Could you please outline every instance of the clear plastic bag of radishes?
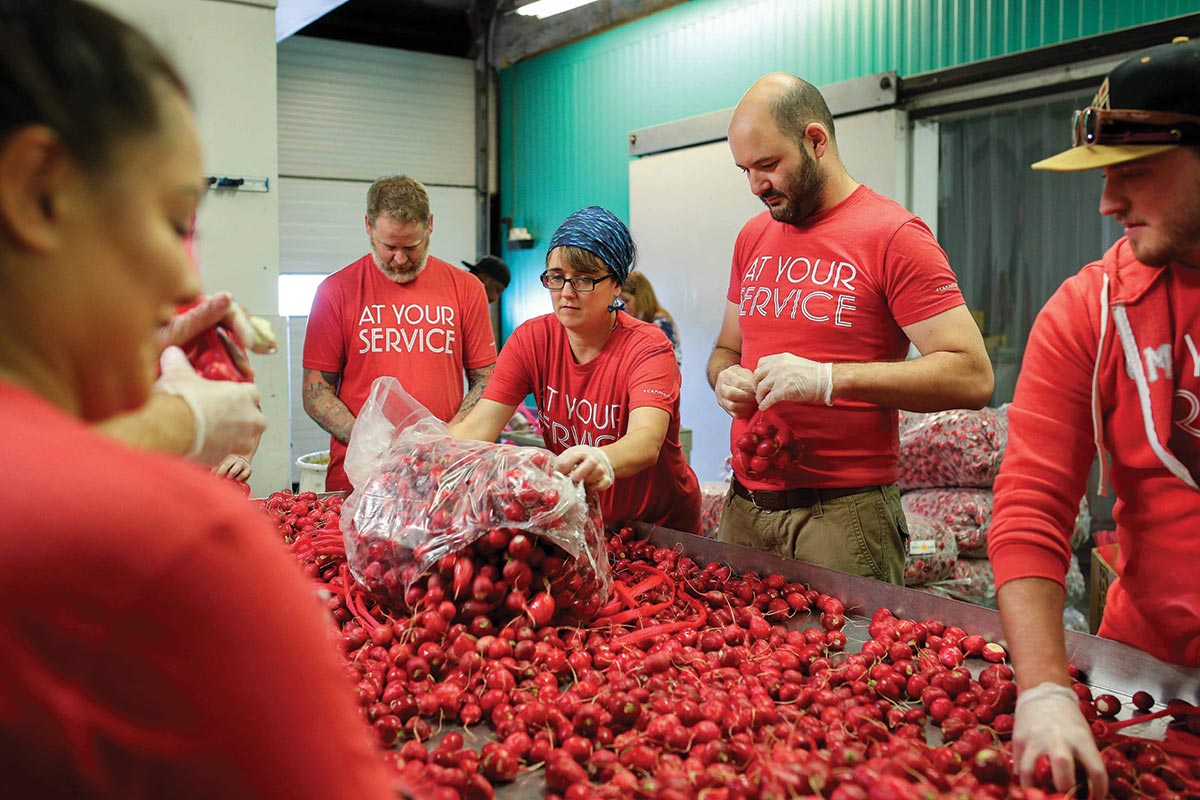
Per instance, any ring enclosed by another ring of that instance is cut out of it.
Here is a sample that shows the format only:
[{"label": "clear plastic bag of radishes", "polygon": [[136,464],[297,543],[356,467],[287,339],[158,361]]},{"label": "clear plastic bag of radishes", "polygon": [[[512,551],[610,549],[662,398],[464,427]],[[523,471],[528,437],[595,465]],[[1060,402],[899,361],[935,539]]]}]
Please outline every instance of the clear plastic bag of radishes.
[{"label": "clear plastic bag of radishes", "polygon": [[918,590],[991,608],[996,608],[994,574],[989,560],[985,558],[960,558],[955,564],[952,574],[949,578],[921,586]]},{"label": "clear plastic bag of radishes", "polygon": [[993,502],[993,491],[986,489],[954,488],[913,490],[902,494],[900,500],[906,514],[920,514],[931,518],[948,527],[956,535],[958,555],[969,557],[985,557],[987,553],[987,537],[992,518]]},{"label": "clear plastic bag of radishes", "polygon": [[1077,550],[1087,542],[1091,535],[1091,514],[1086,494],[1080,499],[1079,511],[1075,520],[1069,542],[1072,551]]},{"label": "clear plastic bag of radishes", "polygon": [[730,483],[726,481],[700,482],[701,500],[701,535],[707,538],[716,538],[717,532],[724,503],[729,491]]},{"label": "clear plastic bag of radishes", "polygon": [[898,486],[901,491],[922,488],[955,487],[991,488],[998,473],[1007,440],[1008,425],[1007,414],[1003,409],[985,408],[980,410],[950,410],[926,414],[902,412],[900,416],[899,437],[899,467]]},{"label": "clear plastic bag of radishes", "polygon": [[943,580],[951,576],[959,556],[956,536],[953,530],[944,523],[922,514],[906,512],[909,537],[904,576],[905,586],[913,587]]},{"label": "clear plastic bag of radishes", "polygon": [[[604,528],[597,504],[580,486],[554,469],[552,454],[542,449],[454,439],[446,424],[431,415],[391,377],[378,378],[357,419],[347,452],[346,470],[355,488],[343,505],[341,523],[352,574],[370,590],[404,606],[409,588],[436,566],[444,568],[451,557],[464,562],[462,568],[451,567],[452,577],[468,571],[464,599],[478,600],[479,613],[488,613],[507,601],[509,590],[519,589],[530,602],[544,591],[554,599],[548,606],[586,616],[588,607],[599,608],[607,599],[611,579],[604,547]],[[501,574],[508,562],[523,560],[520,582]],[[495,574],[483,591],[475,578]]]}]

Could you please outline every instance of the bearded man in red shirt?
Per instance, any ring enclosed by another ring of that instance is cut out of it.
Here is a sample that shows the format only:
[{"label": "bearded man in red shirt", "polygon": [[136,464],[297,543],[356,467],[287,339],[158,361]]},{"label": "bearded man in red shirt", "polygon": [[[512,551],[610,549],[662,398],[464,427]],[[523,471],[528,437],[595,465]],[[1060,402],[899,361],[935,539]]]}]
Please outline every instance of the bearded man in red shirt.
[{"label": "bearded man in red shirt", "polygon": [[[800,457],[761,471],[737,459],[718,534],[720,540],[897,584],[903,580],[906,525],[896,486],[899,453],[897,409],[920,411],[983,407],[993,391],[993,376],[980,331],[969,313],[945,254],[929,229],[918,217],[851,178],[840,160],[830,109],[817,89],[796,76],[771,73],[752,85],[735,109],[728,134],[732,155],[768,209],[745,224],[736,241],[723,324],[707,369],[719,403],[733,418],[732,441],[737,442],[752,427],[757,411],[770,412],[771,424],[803,448]],[[911,342],[922,355],[906,361]]]}]

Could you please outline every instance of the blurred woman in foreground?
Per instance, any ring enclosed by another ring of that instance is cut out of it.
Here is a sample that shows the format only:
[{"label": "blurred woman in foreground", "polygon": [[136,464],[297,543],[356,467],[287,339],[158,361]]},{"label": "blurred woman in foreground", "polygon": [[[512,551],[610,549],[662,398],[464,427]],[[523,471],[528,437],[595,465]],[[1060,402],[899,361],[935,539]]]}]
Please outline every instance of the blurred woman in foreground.
[{"label": "blurred woman in foreground", "polygon": [[91,424],[143,405],[154,381],[159,329],[200,289],[182,243],[203,191],[200,148],[185,85],[164,57],[143,35],[110,15],[76,0],[0,0],[0,453],[7,468],[0,495],[5,514],[0,540],[9,564],[0,589],[0,780],[6,798],[391,797],[389,777],[370,747],[333,645],[332,627],[270,525],[234,492],[212,480],[203,466],[126,447],[93,430]]}]

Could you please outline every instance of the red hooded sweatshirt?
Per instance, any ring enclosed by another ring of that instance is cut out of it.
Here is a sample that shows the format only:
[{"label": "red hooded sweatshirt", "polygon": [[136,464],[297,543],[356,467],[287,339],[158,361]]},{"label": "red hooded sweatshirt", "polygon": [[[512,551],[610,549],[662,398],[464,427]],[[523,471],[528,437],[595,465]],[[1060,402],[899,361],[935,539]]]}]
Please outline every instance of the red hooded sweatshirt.
[{"label": "red hooded sweatshirt", "polygon": [[1200,493],[1195,479],[1200,463],[1200,269],[1177,262],[1161,268],[1138,263],[1124,237],[1102,257],[1065,282],[1044,307],[1033,326],[1010,412],[1009,442],[997,481],[989,548],[997,587],[1016,578],[1041,577],[1063,582],[1070,555],[1068,539],[1092,461],[1100,453],[1102,491],[1110,478],[1117,499],[1113,511],[1119,544],[1116,578],[1109,587],[1100,635],[1130,644],[1168,662],[1200,666]]}]

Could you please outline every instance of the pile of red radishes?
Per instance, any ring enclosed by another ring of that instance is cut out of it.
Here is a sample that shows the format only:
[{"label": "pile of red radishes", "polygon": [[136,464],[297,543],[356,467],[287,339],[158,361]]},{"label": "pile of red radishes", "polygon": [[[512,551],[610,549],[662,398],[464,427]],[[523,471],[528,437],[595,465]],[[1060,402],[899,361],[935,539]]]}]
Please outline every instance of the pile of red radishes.
[{"label": "pile of red radishes", "polygon": [[[1039,765],[1039,789],[1015,786],[1009,745],[1016,691],[1002,646],[933,620],[902,619],[882,608],[872,615],[860,653],[847,653],[845,608],[839,600],[777,575],[738,574],[721,563],[698,564],[672,550],[634,539],[628,528],[607,541],[612,564],[612,595],[588,625],[553,626],[542,609],[475,605],[492,594],[474,589],[478,578],[498,557],[511,560],[514,537],[437,562],[407,608],[391,605],[357,583],[349,573],[333,515],[338,501],[277,494],[267,502],[294,553],[329,594],[330,611],[341,627],[348,674],[380,745],[395,749],[396,763],[411,782],[423,782],[434,799],[485,798],[524,771],[541,771],[551,799],[660,798],[664,800],[817,797],[833,800],[888,800],[892,798],[1053,798],[1046,764]],[[1154,744],[1096,727],[1116,797],[1190,798],[1200,792],[1200,768]],[[1091,698],[1080,683],[1081,707],[1103,721],[1117,709],[1107,696]],[[941,733],[927,738],[930,723]]]},{"label": "pile of red radishes", "polygon": [[792,470],[799,463],[803,449],[802,443],[794,438],[789,428],[783,424],[769,411],[760,410],[750,419],[746,429],[737,440],[734,456],[747,474],[754,477],[772,472],[786,472]]}]

